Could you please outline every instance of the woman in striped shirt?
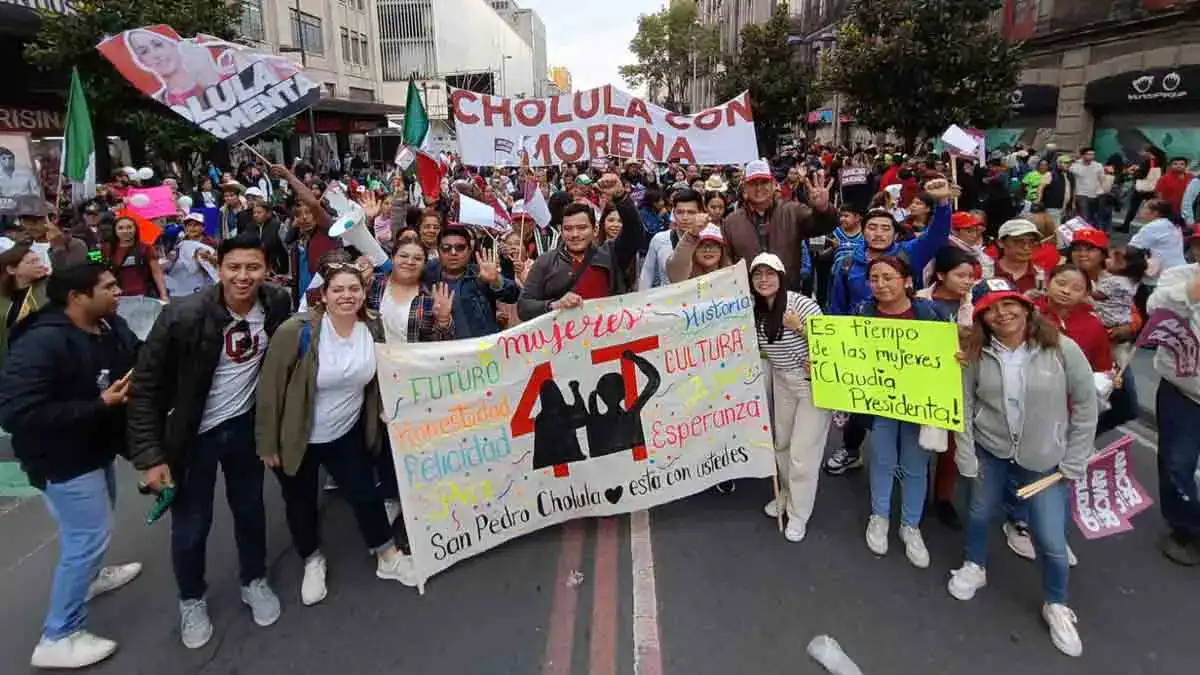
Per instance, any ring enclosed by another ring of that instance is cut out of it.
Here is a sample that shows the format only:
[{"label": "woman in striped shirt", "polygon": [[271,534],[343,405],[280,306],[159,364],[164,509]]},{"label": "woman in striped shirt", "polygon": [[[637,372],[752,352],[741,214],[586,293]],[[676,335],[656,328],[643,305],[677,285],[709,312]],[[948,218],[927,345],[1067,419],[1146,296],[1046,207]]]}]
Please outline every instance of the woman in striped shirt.
[{"label": "woman in striped shirt", "polygon": [[770,368],[777,466],[781,477],[778,498],[767,504],[765,510],[768,516],[777,518],[781,508],[788,518],[785,536],[789,541],[798,542],[804,539],[808,520],[813,510],[820,468],[832,416],[830,412],[813,406],[809,371],[808,348],[805,332],[806,317],[822,314],[819,306],[810,298],[786,289],[784,281],[787,270],[775,254],[762,253],[754,258],[750,268],[755,320],[760,347]]}]

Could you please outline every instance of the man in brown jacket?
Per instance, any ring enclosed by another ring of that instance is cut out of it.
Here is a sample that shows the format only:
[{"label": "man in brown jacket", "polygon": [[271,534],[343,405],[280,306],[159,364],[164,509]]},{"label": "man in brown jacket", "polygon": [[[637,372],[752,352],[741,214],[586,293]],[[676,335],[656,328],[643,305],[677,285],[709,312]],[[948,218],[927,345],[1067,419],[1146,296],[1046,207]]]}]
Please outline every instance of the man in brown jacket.
[{"label": "man in brown jacket", "polygon": [[778,255],[787,269],[789,279],[788,287],[799,292],[801,281],[798,273],[801,267],[803,241],[809,238],[830,234],[838,225],[838,213],[830,207],[830,193],[827,179],[813,176],[807,189],[808,204],[778,200],[775,191],[775,182],[767,162],[757,159],[747,164],[743,181],[743,198],[740,206],[723,219],[721,228],[727,249],[733,262],[752,259],[762,251]]}]

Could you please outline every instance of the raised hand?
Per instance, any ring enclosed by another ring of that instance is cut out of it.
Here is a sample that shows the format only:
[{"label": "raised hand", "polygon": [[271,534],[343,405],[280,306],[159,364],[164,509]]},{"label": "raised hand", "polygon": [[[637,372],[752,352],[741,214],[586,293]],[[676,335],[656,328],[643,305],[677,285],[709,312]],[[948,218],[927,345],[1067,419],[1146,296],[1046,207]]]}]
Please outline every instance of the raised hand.
[{"label": "raised hand", "polygon": [[596,188],[605,196],[611,200],[616,201],[624,197],[626,190],[620,178],[616,173],[606,171],[596,183]]},{"label": "raised hand", "polygon": [[928,181],[925,185],[925,191],[935,198],[939,203],[947,203],[958,196],[961,191],[957,185],[952,185],[947,179],[935,179]]},{"label": "raised hand", "polygon": [[490,249],[486,248],[476,253],[476,262],[478,267],[477,276],[480,281],[489,285],[494,285],[500,280],[500,267],[498,255],[494,248]]},{"label": "raised hand", "polygon": [[454,297],[454,293],[446,283],[438,283],[433,285],[431,293],[434,300],[433,307],[434,316],[438,324],[443,326],[449,324],[452,316],[452,305]]},{"label": "raised hand", "polygon": [[381,203],[372,191],[361,192],[360,205],[363,209],[367,219],[369,220],[373,219],[379,215],[381,208]]},{"label": "raised hand", "polygon": [[830,188],[831,178],[818,175],[816,176],[811,176],[809,181],[808,196],[809,203],[812,208],[819,211],[826,211],[830,206]]}]

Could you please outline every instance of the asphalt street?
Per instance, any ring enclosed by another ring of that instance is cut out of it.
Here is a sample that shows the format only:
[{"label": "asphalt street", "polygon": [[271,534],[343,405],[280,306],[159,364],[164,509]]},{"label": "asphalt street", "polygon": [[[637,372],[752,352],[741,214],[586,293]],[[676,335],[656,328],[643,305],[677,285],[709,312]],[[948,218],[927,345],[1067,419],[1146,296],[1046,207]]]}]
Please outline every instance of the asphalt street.
[{"label": "asphalt street", "polygon": [[[299,604],[300,560],[290,551],[278,491],[268,478],[271,577],[285,609],[274,627],[258,629],[238,602],[235,555],[227,509],[219,502],[209,553],[210,610],[218,631],[209,647],[192,652],[179,645],[166,523],[148,528],[142,522],[147,503],[133,491],[134,475],[125,469],[110,561],[142,560],[146,571],[132,585],[92,602],[89,628],[121,643],[117,655],[88,672],[112,674],[363,673],[367,672],[542,675],[724,675],[730,673],[823,673],[803,650],[816,634],[832,634],[867,675],[1057,673],[1187,673],[1200,668],[1196,629],[1197,570],[1175,567],[1154,546],[1163,529],[1156,509],[1139,515],[1133,532],[1092,542],[1071,537],[1081,562],[1071,577],[1072,605],[1078,614],[1086,652],[1080,660],[1062,656],[1052,647],[1039,617],[1039,568],[1008,553],[997,526],[989,569],[990,586],[969,603],[956,602],[944,590],[948,572],[959,564],[962,538],[928,517],[923,527],[934,563],[927,571],[911,568],[894,536],[890,555],[876,559],[862,541],[868,505],[865,473],[822,479],[816,509],[804,543],[787,543],[760,509],[770,495],[769,481],[743,480],[734,495],[707,493],[655,509],[649,514],[650,563],[630,546],[639,516],[579,521],[528,536],[452,568],[429,582],[426,595],[376,578],[345,503],[333,496],[324,507],[325,550],[330,561],[330,596],[315,608]],[[0,514],[0,674],[24,673],[39,630],[57,550],[55,527],[38,498],[12,502]],[[1136,476],[1156,495],[1152,429],[1137,425]]]}]

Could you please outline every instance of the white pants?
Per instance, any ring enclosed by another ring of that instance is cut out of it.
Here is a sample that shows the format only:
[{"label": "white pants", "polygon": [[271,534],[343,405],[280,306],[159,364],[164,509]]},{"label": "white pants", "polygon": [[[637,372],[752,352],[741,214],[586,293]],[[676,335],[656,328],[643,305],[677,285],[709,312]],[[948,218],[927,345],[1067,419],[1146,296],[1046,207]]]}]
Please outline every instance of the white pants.
[{"label": "white pants", "polygon": [[813,510],[822,460],[832,417],[831,411],[816,408],[812,403],[811,384],[803,373],[772,369],[772,381],[776,458],[780,481],[779,508],[788,515],[789,520],[801,524],[806,524]]}]

